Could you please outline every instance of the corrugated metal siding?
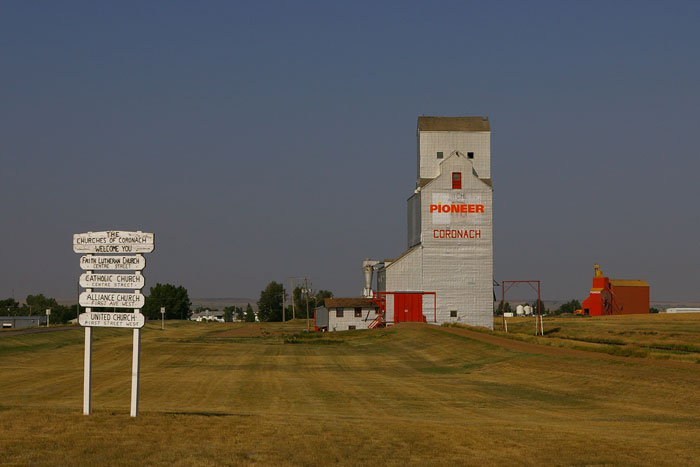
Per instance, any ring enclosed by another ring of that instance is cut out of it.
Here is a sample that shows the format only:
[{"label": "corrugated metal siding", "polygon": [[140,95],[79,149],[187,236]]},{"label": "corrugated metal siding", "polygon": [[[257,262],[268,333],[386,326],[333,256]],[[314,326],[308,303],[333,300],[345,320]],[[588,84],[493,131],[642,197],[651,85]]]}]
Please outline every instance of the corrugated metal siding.
[{"label": "corrugated metal siding", "polygon": [[374,321],[377,316],[376,309],[366,308],[362,308],[361,317],[357,318],[354,315],[354,308],[344,308],[343,317],[340,318],[336,316],[336,308],[329,308],[328,313],[328,331],[344,331],[349,329],[349,326],[354,326],[358,329],[368,329],[370,324]]},{"label": "corrugated metal siding", "polygon": [[[418,141],[419,149],[419,171],[418,178],[436,178],[440,173],[440,163],[446,159],[454,151],[459,151],[465,155],[469,152],[474,152],[474,168],[480,178],[491,179],[490,150],[490,132],[420,132]],[[437,159],[437,151],[443,152],[445,159]]]},{"label": "corrugated metal siding", "polygon": [[386,291],[422,291],[422,261],[423,251],[422,247],[418,247],[385,268],[386,276]]},{"label": "corrugated metal siding", "polygon": [[[452,157],[443,163],[443,174],[423,189],[422,196],[426,201],[422,203],[423,237],[423,290],[437,292],[438,322],[454,321],[492,328],[493,314],[493,248],[492,225],[492,189],[470,173],[471,161],[462,157]],[[430,205],[438,202],[475,204],[484,206],[484,212],[470,214],[430,213]],[[480,238],[435,238],[436,231],[478,231]],[[459,170],[465,173],[462,190],[451,189],[451,172]],[[457,311],[457,318],[449,317],[452,310]]]},{"label": "corrugated metal siding", "polygon": [[46,324],[46,316],[1,316],[0,321],[4,327],[17,328],[23,328],[34,327]]},{"label": "corrugated metal siding", "polygon": [[421,239],[420,235],[421,233],[421,195],[419,191],[409,198],[407,204],[407,248],[410,248],[420,243]]},{"label": "corrugated metal siding", "polygon": [[329,314],[328,309],[324,307],[320,307],[315,310],[315,327],[328,327],[329,320],[328,318]]},{"label": "corrugated metal siding", "polygon": [[613,295],[618,307],[614,312],[624,314],[648,314],[650,307],[650,291],[649,286],[640,286],[636,285],[632,286],[620,285],[615,285],[611,280],[611,288]]},{"label": "corrugated metal siding", "polygon": [[[385,269],[383,283],[386,291],[418,291],[437,292],[437,322],[458,322],[491,328],[493,324],[493,269],[492,188],[473,174],[473,160],[453,155],[441,163],[441,175],[423,187],[420,198],[421,208],[421,244]],[[483,206],[483,212],[454,213],[430,212],[430,204]],[[452,171],[461,171],[463,175],[462,189],[452,189],[451,175]],[[423,297],[424,309],[432,311],[432,304],[425,303],[433,297]],[[452,311],[456,311],[456,317],[450,317]],[[394,309],[387,304],[387,311]]]},{"label": "corrugated metal siding", "polygon": [[377,291],[386,291],[386,270],[384,268],[377,270]]}]

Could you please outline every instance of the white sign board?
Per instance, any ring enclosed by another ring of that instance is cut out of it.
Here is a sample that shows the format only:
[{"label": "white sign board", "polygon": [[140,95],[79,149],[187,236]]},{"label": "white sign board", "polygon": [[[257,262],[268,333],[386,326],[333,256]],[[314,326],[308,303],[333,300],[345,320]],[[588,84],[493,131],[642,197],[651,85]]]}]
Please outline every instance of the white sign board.
[{"label": "white sign board", "polygon": [[145,284],[145,280],[144,276],[137,274],[111,273],[85,273],[80,276],[79,282],[81,287],[88,288],[130,289],[135,290],[143,288]]},{"label": "white sign board", "polygon": [[82,307],[104,307],[127,308],[142,308],[145,302],[144,296],[140,293],[124,293],[102,292],[82,292],[79,297],[79,302]]},{"label": "white sign board", "polygon": [[135,256],[109,256],[88,255],[80,257],[80,265],[81,269],[86,270],[143,270],[146,264],[145,257],[139,255]]},{"label": "white sign board", "polygon": [[143,314],[130,312],[88,312],[79,314],[78,320],[80,325],[86,327],[103,327],[126,328],[142,328],[145,324],[145,318]]},{"label": "white sign board", "polygon": [[76,234],[73,235],[73,248],[75,253],[146,253],[154,251],[154,233],[123,231],[103,231],[101,232],[92,232]]}]

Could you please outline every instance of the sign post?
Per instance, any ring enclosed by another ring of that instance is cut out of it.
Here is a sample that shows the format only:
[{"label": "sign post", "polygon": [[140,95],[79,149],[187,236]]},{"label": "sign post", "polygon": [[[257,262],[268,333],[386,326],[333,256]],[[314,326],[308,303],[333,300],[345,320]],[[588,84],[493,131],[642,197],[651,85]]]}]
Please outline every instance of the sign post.
[{"label": "sign post", "polygon": [[50,307],[49,309],[46,309],[47,322],[46,325],[47,329],[49,327],[49,323],[51,311]]},{"label": "sign post", "polygon": [[[140,293],[145,284],[145,279],[141,273],[145,266],[145,259],[141,254],[154,251],[154,234],[137,231],[104,231],[73,234],[73,248],[75,253],[86,253],[80,260],[80,266],[85,272],[80,276],[79,285],[86,290],[79,295],[79,306],[85,307],[85,312],[78,315],[78,323],[85,328],[84,381],[83,413],[88,416],[91,412],[92,334],[92,327],[133,328],[132,378],[131,385],[131,402],[130,415],[136,418],[138,411],[138,399],[140,364],[140,332],[145,323],[145,318],[141,311],[146,298]],[[133,311],[115,312],[99,311],[100,308],[125,308]],[[96,274],[93,271],[111,271]],[[47,309],[47,327],[50,311]],[[108,289],[94,292],[93,289]],[[94,255],[94,253],[107,255]]]},{"label": "sign post", "polygon": [[162,323],[161,330],[164,330],[164,323],[165,307],[161,307],[160,310],[161,315],[162,319]]}]

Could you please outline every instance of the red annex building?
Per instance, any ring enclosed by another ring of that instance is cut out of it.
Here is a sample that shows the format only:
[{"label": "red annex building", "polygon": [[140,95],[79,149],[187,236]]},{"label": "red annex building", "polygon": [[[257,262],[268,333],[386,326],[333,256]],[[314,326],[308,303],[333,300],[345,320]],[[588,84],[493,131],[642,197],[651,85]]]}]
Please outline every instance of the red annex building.
[{"label": "red annex building", "polygon": [[649,313],[649,284],[642,280],[610,279],[603,275],[598,263],[594,267],[595,274],[592,281],[592,287],[588,298],[583,301],[581,310],[577,310],[580,314],[595,316],[625,314],[642,314]]}]

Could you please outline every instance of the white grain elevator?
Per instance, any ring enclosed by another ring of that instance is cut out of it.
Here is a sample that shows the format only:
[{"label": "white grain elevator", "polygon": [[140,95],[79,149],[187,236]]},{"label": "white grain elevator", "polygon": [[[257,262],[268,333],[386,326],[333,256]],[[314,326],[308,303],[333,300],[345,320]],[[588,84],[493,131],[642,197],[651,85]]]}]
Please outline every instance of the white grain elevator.
[{"label": "white grain elevator", "polygon": [[[455,322],[493,328],[493,217],[490,148],[490,125],[487,117],[423,117],[418,118],[417,136],[418,144],[416,189],[408,201],[407,250],[396,259],[386,260],[377,272],[377,288],[379,293],[385,292],[387,321],[391,323],[401,321],[399,314],[408,310],[397,310],[394,301],[397,293],[422,293],[422,312],[428,322]],[[403,308],[406,300],[400,299]]]}]

